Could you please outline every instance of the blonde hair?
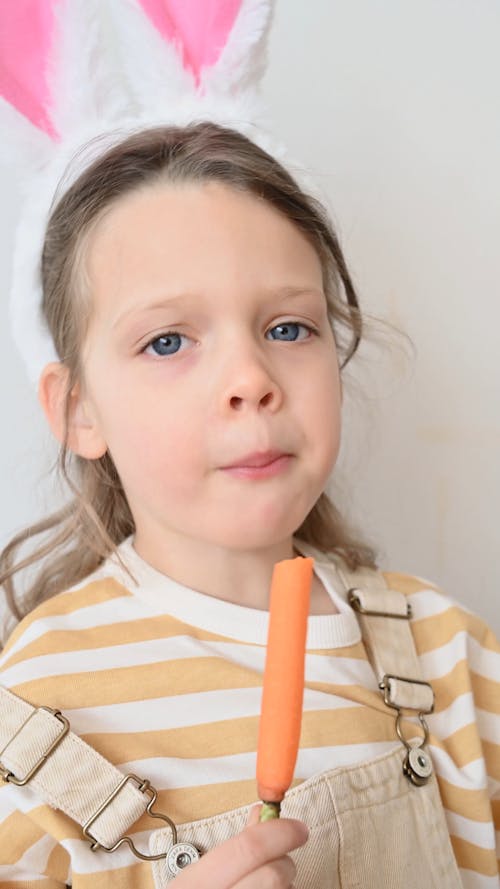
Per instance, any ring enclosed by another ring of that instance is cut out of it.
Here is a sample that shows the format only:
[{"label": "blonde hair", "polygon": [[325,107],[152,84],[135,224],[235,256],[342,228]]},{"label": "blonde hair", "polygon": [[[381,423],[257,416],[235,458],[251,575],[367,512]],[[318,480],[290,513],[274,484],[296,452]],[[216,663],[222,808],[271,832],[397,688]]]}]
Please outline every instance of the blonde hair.
[{"label": "blonde hair", "polygon": [[[89,166],[54,204],[48,223],[41,260],[43,296],[42,310],[60,359],[68,369],[65,409],[66,427],[69,414],[69,393],[82,375],[80,356],[89,320],[91,304],[85,261],[89,239],[97,224],[118,198],[136,189],[159,182],[176,183],[201,183],[214,180],[259,197],[287,216],[313,245],[321,262],[330,321],[343,368],[352,357],[361,339],[363,324],[354,287],[327,211],[317,199],[305,193],[278,161],[239,132],[204,121],[184,127],[160,126],[134,133],[109,148]],[[67,449],[67,431],[58,455],[58,470],[74,496],[63,508],[16,534],[0,553],[0,585],[4,585],[8,606],[19,620],[38,603],[72,586],[94,571],[134,529],[133,519],[117,470],[109,453],[96,460],[84,459]],[[323,552],[338,552],[352,570],[361,565],[376,567],[374,550],[354,535],[327,494],[323,492],[295,534]],[[21,597],[14,589],[13,575],[43,559],[40,570]],[[48,531],[50,537],[29,556],[14,563],[14,557],[22,543]]]}]

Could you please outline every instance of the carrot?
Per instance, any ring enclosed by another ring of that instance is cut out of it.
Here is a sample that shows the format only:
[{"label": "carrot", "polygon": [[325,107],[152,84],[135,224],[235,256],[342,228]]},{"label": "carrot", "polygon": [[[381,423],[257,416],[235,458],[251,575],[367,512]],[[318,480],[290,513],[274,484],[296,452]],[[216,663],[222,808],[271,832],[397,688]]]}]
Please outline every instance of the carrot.
[{"label": "carrot", "polygon": [[304,684],[305,648],[314,559],[297,557],[275,563],[273,571],[270,596],[268,640],[264,675],[257,757],[257,782],[259,798],[264,802],[260,817],[261,822],[279,816],[280,804],[293,779],[300,737]]}]

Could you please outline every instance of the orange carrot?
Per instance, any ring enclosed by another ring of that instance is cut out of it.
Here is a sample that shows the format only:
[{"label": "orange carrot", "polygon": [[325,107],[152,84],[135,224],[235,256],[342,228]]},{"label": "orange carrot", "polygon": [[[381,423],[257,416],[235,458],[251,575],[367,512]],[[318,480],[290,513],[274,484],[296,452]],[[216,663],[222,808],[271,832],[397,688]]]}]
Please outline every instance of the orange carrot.
[{"label": "orange carrot", "polygon": [[305,648],[314,559],[298,557],[279,562],[274,565],[270,596],[268,640],[264,676],[257,758],[257,781],[259,798],[272,806],[264,806],[261,812],[260,821],[279,816],[280,804],[293,779],[300,736],[304,685]]}]

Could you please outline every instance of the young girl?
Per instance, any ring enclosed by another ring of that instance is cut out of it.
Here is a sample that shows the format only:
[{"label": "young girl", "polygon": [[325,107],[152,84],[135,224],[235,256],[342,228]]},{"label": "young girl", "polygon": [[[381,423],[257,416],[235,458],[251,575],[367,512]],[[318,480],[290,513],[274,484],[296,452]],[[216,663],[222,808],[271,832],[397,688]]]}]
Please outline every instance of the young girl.
[{"label": "young girl", "polygon": [[[75,494],[70,505],[17,536],[2,553],[0,574],[11,609],[21,621],[3,649],[0,678],[7,700],[60,711],[74,733],[122,773],[155,787],[155,805],[127,830],[141,859],[126,842],[110,853],[96,839],[97,801],[87,814],[87,834],[44,788],[44,771],[75,795],[74,808],[101,788],[98,767],[91,781],[80,779],[80,752],[65,760],[42,744],[43,767],[23,785],[15,784],[27,771],[11,752],[42,711],[27,709],[15,732],[0,728],[0,863],[0,887],[159,887],[171,881],[179,889],[231,889],[363,887],[492,887],[498,884],[494,826],[500,821],[500,646],[482,620],[420,578],[376,571],[374,551],[354,538],[324,491],[340,450],[342,371],[360,341],[363,323],[345,261],[326,213],[270,155],[237,132],[207,122],[181,128],[162,127],[134,133],[96,159],[60,199],[51,212],[42,256],[43,312],[60,360],[44,367],[38,396],[61,449],[61,466]],[[293,787],[285,797],[280,821],[257,824],[255,762],[271,573],[275,562],[299,555],[314,557],[301,742]],[[43,568],[21,603],[14,590],[14,573],[44,557]],[[13,564],[18,545],[42,531],[50,534],[31,558]],[[180,841],[177,872],[168,866],[168,852]],[[68,457],[73,460],[77,482],[65,471]]]}]

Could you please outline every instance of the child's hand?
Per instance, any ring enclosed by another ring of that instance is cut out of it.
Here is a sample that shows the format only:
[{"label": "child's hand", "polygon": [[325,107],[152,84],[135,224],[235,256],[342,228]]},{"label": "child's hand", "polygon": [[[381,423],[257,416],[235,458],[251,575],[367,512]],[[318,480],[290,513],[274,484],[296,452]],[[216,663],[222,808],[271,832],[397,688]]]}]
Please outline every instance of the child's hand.
[{"label": "child's hand", "polygon": [[307,840],[308,832],[306,825],[301,821],[289,819],[278,819],[258,824],[260,806],[256,805],[251,810],[247,826],[243,831],[210,851],[175,878],[171,885],[178,889],[270,889],[288,889],[292,886],[296,871],[295,865],[287,853],[304,844]]}]

